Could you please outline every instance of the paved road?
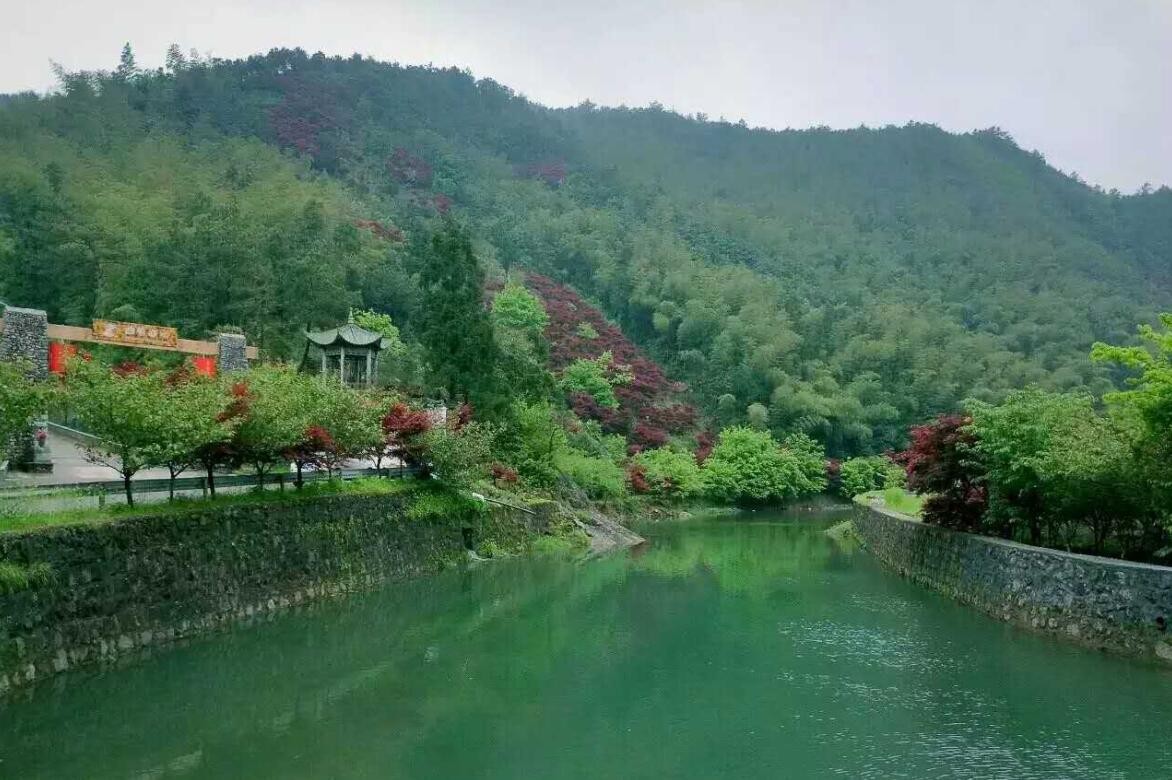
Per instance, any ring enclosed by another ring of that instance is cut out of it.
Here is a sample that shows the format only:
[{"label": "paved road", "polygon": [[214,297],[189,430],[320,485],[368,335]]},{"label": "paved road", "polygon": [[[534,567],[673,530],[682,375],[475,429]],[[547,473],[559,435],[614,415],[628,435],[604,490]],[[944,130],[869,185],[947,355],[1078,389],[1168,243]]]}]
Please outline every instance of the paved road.
[{"label": "paved road", "polygon": [[[46,474],[37,474],[15,471],[0,474],[0,481],[6,486],[39,486],[120,479],[120,475],[113,468],[89,462],[85,457],[84,451],[76,439],[50,428],[47,443],[51,450],[54,464],[53,472]],[[167,479],[170,473],[164,468],[153,468],[140,471],[135,475],[135,479]]]}]

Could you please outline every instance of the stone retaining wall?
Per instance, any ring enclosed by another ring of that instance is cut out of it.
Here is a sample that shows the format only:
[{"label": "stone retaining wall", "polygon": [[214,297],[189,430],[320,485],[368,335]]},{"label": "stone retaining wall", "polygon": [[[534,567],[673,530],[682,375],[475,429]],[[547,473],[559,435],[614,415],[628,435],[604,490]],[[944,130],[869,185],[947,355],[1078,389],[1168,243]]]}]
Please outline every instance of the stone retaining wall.
[{"label": "stone retaining wall", "polygon": [[0,562],[30,574],[26,586],[13,588],[12,578],[0,579],[0,693],[76,666],[107,662],[154,645],[193,636],[318,598],[370,587],[382,581],[432,572],[467,559],[466,545],[491,540],[501,549],[518,549],[531,537],[534,518],[457,499],[445,493],[424,489],[401,494],[325,496],[268,504],[211,506],[179,515],[144,516],[100,524],[66,526],[0,535]]},{"label": "stone retaining wall", "polygon": [[929,526],[882,508],[858,504],[853,525],[866,546],[883,563],[912,580],[948,594],[994,617],[1096,648],[1172,664],[1172,568],[1062,552]]}]

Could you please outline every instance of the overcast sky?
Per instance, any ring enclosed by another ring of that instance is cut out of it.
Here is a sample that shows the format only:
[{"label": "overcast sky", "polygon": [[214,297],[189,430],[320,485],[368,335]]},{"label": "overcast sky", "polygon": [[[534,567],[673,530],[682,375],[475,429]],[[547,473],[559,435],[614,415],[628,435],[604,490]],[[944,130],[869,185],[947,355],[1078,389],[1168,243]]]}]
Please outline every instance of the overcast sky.
[{"label": "overcast sky", "polygon": [[459,66],[493,78],[542,103],[559,106],[581,103],[643,105],[656,100],[683,113],[700,112],[775,128],[876,126],[925,120],[957,132],[996,125],[1010,132],[1023,147],[1041,150],[1052,164],[1102,186],[1132,192],[1145,182],[1172,185],[1172,0],[675,0],[581,0],[260,0],[141,1],[0,0],[0,92],[51,88],[50,59],[70,69],[113,68],[123,42],[131,42],[140,65],[158,66],[169,43],[222,57],[237,57],[283,45],[343,54],[358,52],[384,60]]}]

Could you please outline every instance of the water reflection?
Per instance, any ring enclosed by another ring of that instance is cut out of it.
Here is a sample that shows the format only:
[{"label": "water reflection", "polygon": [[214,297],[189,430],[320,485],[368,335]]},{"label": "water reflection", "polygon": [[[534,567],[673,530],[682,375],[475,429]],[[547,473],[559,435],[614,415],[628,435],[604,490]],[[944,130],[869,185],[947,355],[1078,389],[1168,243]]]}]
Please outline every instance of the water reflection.
[{"label": "water reflection", "polygon": [[0,777],[416,778],[783,777],[1155,777],[1168,775],[1167,723],[1172,712],[1172,675],[1072,648],[1008,628],[883,572],[864,554],[841,549],[823,535],[824,522],[753,516],[643,528],[651,543],[641,552],[585,562],[517,560],[444,575],[278,617],[269,624],[204,640],[125,669],[63,679],[0,706]]}]

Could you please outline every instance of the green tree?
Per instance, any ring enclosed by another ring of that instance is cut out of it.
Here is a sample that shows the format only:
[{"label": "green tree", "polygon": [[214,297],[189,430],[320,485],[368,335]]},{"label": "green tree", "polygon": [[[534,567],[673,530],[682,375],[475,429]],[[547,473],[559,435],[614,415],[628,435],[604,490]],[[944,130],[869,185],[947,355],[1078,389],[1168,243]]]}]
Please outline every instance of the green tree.
[{"label": "green tree", "polygon": [[47,385],[31,380],[20,363],[0,362],[0,462],[7,460],[7,451],[10,445],[17,436],[28,432],[29,426],[34,417],[45,410],[49,391]]},{"label": "green tree", "polygon": [[450,400],[465,399],[480,407],[497,405],[496,390],[492,381],[497,352],[490,320],[483,301],[484,274],[478,264],[466,231],[450,219],[432,237],[417,261],[418,279],[423,298],[418,331],[419,339],[426,351],[433,384],[446,390]]},{"label": "green tree", "polygon": [[363,456],[384,440],[379,417],[371,413],[373,402],[363,394],[326,378],[314,378],[313,406],[308,412],[309,426],[328,433],[328,445],[319,452],[320,461],[331,474],[340,469],[346,460]]},{"label": "green tree", "polygon": [[97,440],[85,448],[86,458],[94,463],[107,466],[122,477],[127,504],[133,506],[134,502],[131,480],[138,471],[152,464],[151,458],[159,450],[161,415],[167,409],[165,379],[162,373],[137,370],[116,372],[98,361],[71,361],[66,378],[66,393],[69,406],[83,427]]},{"label": "green tree", "polygon": [[541,301],[521,285],[511,282],[495,295],[492,306],[492,319],[494,327],[494,340],[498,347],[497,369],[500,387],[510,388],[512,394],[534,399],[548,398],[553,392],[553,380],[546,367],[548,360],[548,346],[544,334],[549,318]]},{"label": "green tree", "polygon": [[880,456],[861,456],[843,461],[840,467],[839,484],[841,494],[849,498],[864,493],[902,485],[903,479],[903,471],[886,457]]},{"label": "green tree", "polygon": [[359,310],[354,312],[355,324],[367,330],[381,334],[383,338],[382,350],[384,355],[394,358],[398,358],[405,354],[407,348],[402,339],[399,328],[395,325],[390,315],[369,310]]},{"label": "green tree", "polygon": [[423,435],[423,442],[433,473],[444,482],[452,487],[467,488],[486,477],[493,457],[495,430],[491,424],[473,421],[459,428],[445,427],[432,429]]},{"label": "green tree", "polygon": [[535,343],[543,340],[544,331],[550,321],[542,302],[522,285],[515,282],[510,282],[494,296],[492,307],[492,315],[494,322],[501,326],[522,332]]},{"label": "green tree", "polygon": [[1172,396],[1172,312],[1160,315],[1161,331],[1144,324],[1139,329],[1141,345],[1124,347],[1095,343],[1091,356],[1098,361],[1116,364],[1132,372],[1127,381],[1131,389],[1108,393],[1104,399],[1122,424],[1135,430],[1138,466],[1145,471],[1156,503],[1163,506],[1172,505]]},{"label": "green tree", "polygon": [[1038,455],[1033,464],[1043,490],[1048,513],[1069,530],[1067,543],[1082,546],[1081,532],[1084,527],[1089,531],[1091,551],[1104,554],[1108,542],[1113,540],[1119,545],[1117,551],[1125,557],[1150,555],[1165,544],[1167,530],[1161,522],[1162,512],[1152,512],[1147,500],[1150,493],[1134,458],[1132,437],[1113,420],[1091,413],[1073,418],[1053,433],[1050,447]]},{"label": "green tree", "polygon": [[757,403],[753,403],[748,406],[746,410],[746,417],[750,426],[758,430],[766,430],[769,426],[769,411],[763,404]]},{"label": "green tree", "polygon": [[263,487],[265,477],[275,467],[288,461],[288,453],[302,443],[306,432],[313,423],[313,414],[319,398],[316,391],[323,386],[318,379],[305,376],[286,366],[255,366],[240,383],[244,391],[243,398],[246,410],[237,423],[233,437],[233,447],[241,461],[250,465],[258,476],[258,487]]},{"label": "green tree", "polygon": [[986,521],[1011,536],[1019,524],[1024,524],[1029,543],[1042,544],[1044,533],[1049,533],[1045,486],[1038,472],[1038,461],[1052,451],[1057,432],[1070,426],[1075,418],[1093,416],[1092,400],[1087,396],[1071,394],[1052,394],[1034,387],[1010,393],[1002,404],[994,405],[974,400],[965,404],[972,420],[971,429],[976,439],[972,449],[984,470],[989,503]]},{"label": "green tree", "polygon": [[178,372],[165,380],[160,393],[143,399],[143,403],[155,402],[159,404],[153,415],[155,422],[155,437],[144,453],[144,461],[164,466],[169,470],[169,498],[174,499],[175,478],[199,462],[199,456],[205,449],[227,441],[232,435],[234,420],[226,415],[230,399],[222,381]]},{"label": "green tree", "polygon": [[816,492],[821,486],[810,477],[806,454],[786,450],[775,441],[770,433],[742,426],[735,426],[722,431],[712,453],[704,463],[701,472],[701,482],[706,493],[715,500],[740,504],[755,504],[783,501]]},{"label": "green tree", "polygon": [[507,425],[502,429],[498,442],[505,460],[517,468],[522,477],[535,484],[545,486],[552,485],[557,476],[555,461],[556,455],[569,447],[568,436],[555,408],[549,401],[532,401],[516,400],[511,406]]}]

